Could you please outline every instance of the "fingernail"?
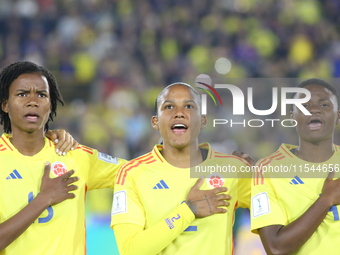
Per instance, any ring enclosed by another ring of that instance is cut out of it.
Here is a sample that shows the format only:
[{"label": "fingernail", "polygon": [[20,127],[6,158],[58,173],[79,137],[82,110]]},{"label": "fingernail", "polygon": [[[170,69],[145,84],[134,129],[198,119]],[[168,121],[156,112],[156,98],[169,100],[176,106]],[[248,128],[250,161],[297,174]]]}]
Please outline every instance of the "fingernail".
[{"label": "fingernail", "polygon": [[58,154],[61,156],[62,152],[60,151]]},{"label": "fingernail", "polygon": [[76,185],[77,190],[78,188],[80,187]]},{"label": "fingernail", "polygon": [[202,176],[199,177],[203,179],[204,177],[204,176],[203,174]]},{"label": "fingernail", "polygon": [[55,139],[55,143],[58,143],[60,141],[57,139]]},{"label": "fingernail", "polygon": [[78,180],[81,178],[77,177]]},{"label": "fingernail", "polygon": [[49,161],[46,161],[45,166],[46,164],[46,166],[50,164]]},{"label": "fingernail", "polygon": [[66,154],[66,152],[63,152],[63,156],[67,155]]},{"label": "fingernail", "polygon": [[56,149],[57,154],[59,151],[59,149]]},{"label": "fingernail", "polygon": [[71,149],[72,150],[74,150],[73,146]]}]

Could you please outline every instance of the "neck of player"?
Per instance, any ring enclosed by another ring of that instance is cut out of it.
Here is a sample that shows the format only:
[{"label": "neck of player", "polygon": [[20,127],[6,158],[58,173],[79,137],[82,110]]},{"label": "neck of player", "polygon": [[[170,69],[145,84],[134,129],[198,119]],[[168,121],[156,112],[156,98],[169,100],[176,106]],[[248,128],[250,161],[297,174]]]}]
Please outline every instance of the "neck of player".
[{"label": "neck of player", "polygon": [[175,147],[171,145],[164,142],[163,146],[163,150],[161,152],[164,158],[167,162],[173,166],[180,168],[187,168],[195,166],[201,163],[202,163],[203,160],[201,152],[198,146],[198,141],[196,141],[187,146],[186,146],[182,148]]},{"label": "neck of player", "polygon": [[37,131],[31,132],[24,131],[22,130],[18,130],[14,127],[12,125],[12,136],[10,140],[13,146],[22,154],[26,156],[32,156],[36,154],[43,149],[44,145],[45,145],[44,134],[44,130],[43,128]]},{"label": "neck of player", "polygon": [[315,163],[319,163],[324,162],[331,158],[334,152],[333,145],[333,137],[329,137],[331,138],[315,143],[313,143],[308,141],[304,141],[300,137],[299,146],[296,151],[296,156],[306,161]]}]

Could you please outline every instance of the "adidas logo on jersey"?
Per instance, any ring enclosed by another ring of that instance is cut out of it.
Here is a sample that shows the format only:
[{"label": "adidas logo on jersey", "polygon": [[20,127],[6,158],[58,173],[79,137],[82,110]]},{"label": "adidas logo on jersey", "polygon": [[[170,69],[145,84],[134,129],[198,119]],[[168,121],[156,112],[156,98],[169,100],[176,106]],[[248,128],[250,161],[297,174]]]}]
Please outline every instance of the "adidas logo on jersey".
[{"label": "adidas logo on jersey", "polygon": [[7,180],[14,179],[23,179],[22,177],[16,169],[15,170],[14,169],[12,173],[9,173],[11,174],[7,177],[6,178]]},{"label": "adidas logo on jersey", "polygon": [[165,182],[163,181],[165,180],[161,180],[160,182],[156,184],[157,185],[152,188],[154,189],[169,189],[169,188]]},{"label": "adidas logo on jersey", "polygon": [[297,176],[296,176],[291,180],[290,184],[294,185],[303,184],[305,183]]}]

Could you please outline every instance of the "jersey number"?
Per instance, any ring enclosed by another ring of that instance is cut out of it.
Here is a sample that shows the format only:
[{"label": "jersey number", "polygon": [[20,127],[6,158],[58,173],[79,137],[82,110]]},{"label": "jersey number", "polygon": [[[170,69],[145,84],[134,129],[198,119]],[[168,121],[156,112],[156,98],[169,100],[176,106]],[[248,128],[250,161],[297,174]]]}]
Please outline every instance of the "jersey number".
[{"label": "jersey number", "polygon": [[[45,223],[49,222],[52,218],[54,214],[53,208],[50,205],[47,209],[48,213],[49,214],[45,217],[38,218],[38,223]],[[28,203],[29,203],[33,200],[34,196],[33,197],[33,192],[30,192],[28,195]]]}]

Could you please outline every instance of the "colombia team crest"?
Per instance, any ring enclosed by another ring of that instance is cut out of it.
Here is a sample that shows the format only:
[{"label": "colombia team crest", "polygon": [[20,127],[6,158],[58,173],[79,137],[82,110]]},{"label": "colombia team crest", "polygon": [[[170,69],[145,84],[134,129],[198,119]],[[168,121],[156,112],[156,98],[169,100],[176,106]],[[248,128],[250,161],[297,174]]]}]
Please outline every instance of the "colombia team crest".
[{"label": "colombia team crest", "polygon": [[66,165],[64,163],[56,161],[56,162],[53,163],[51,167],[51,171],[53,175],[53,176],[57,177],[62,175],[68,171]]},{"label": "colombia team crest", "polygon": [[216,173],[217,174],[210,174],[207,178],[207,183],[209,187],[213,189],[213,188],[222,187],[223,187],[224,183],[225,183],[224,179],[220,174]]}]

